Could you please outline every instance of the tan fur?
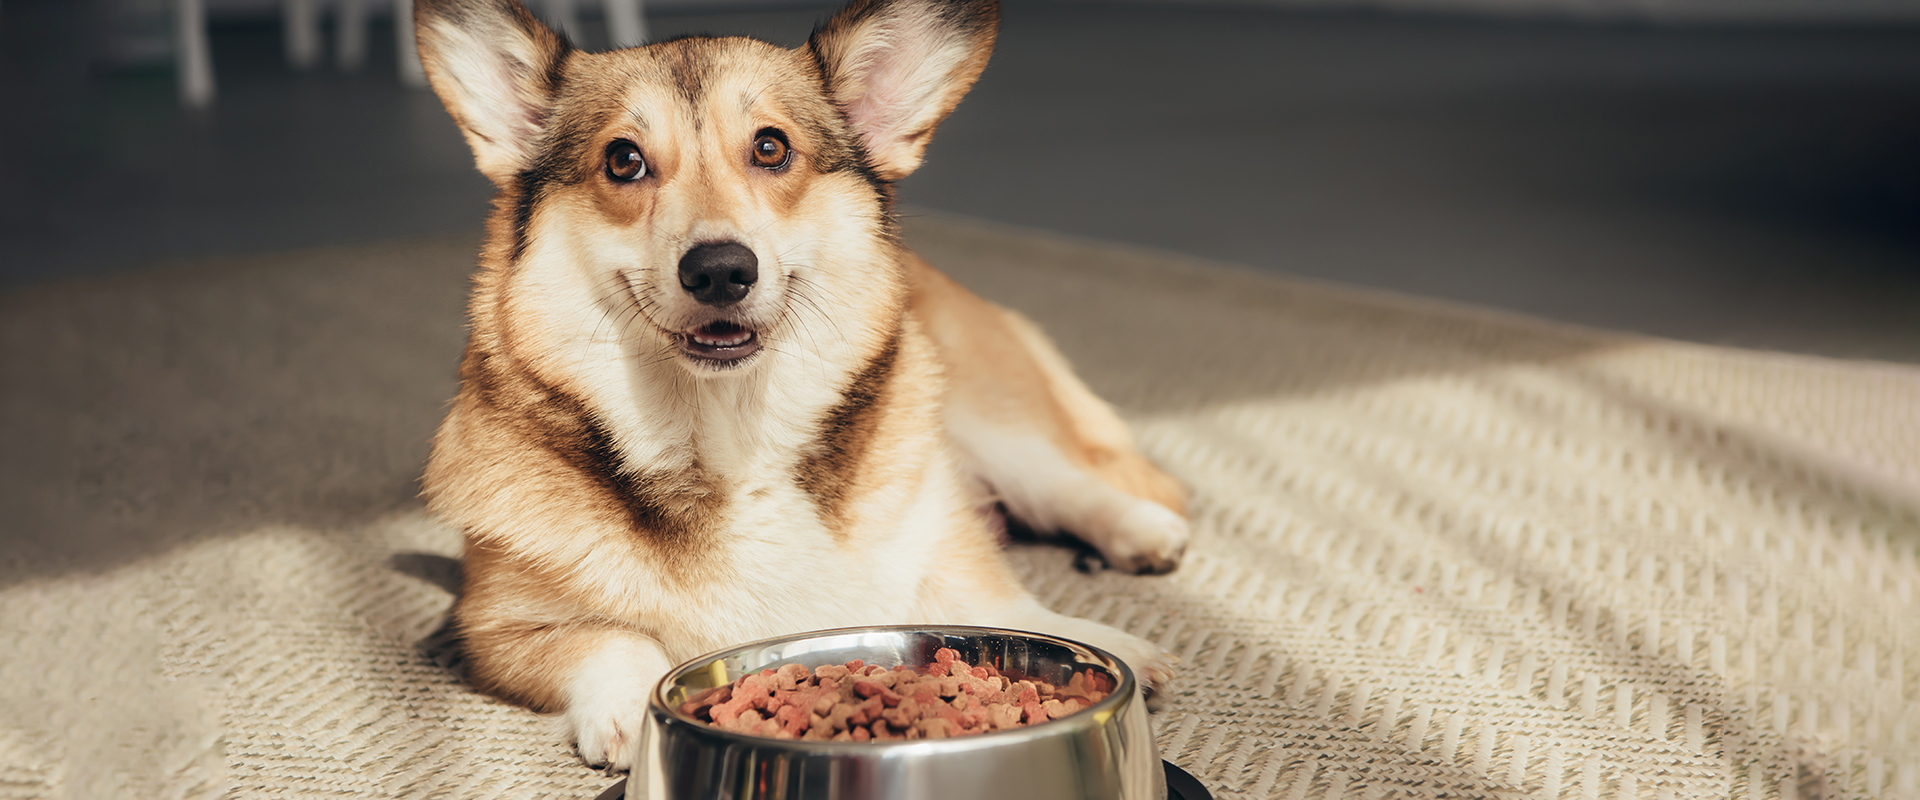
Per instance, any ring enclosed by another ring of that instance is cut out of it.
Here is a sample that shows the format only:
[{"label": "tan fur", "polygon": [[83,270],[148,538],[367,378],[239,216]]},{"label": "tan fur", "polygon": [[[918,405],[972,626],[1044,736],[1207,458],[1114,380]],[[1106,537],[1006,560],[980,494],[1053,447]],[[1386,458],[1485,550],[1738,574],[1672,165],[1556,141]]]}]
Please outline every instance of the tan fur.
[{"label": "tan fur", "polygon": [[[461,365],[461,389],[436,437],[424,484],[430,508],[467,534],[466,583],[454,613],[474,682],[485,691],[557,717],[588,762],[631,765],[649,687],[671,664],[741,641],[817,628],[898,623],[976,624],[1053,632],[1112,650],[1156,687],[1170,676],[1167,655],[1136,636],[1041,609],[1005,564],[983,509],[994,495],[1032,527],[1081,535],[1118,567],[1138,571],[1171,570],[1186,543],[1182,487],[1139,455],[1123,422],[1081,384],[1036,326],[963,290],[901,247],[890,219],[891,180],[913,171],[934,128],[977,77],[991,47],[997,10],[991,0],[859,0],[793,52],[748,39],[688,39],[609,53],[576,52],[509,0],[419,0],[415,16],[427,74],[474,147],[478,167],[499,187],[470,304],[471,338]],[[723,243],[757,254],[758,273],[738,301],[697,300],[680,262],[702,246]],[[744,356],[710,359],[691,343],[721,323],[749,334]],[[752,162],[750,147],[770,130],[790,145],[791,162],[771,169]],[[645,170],[616,177],[605,160],[616,144],[642,154]]]},{"label": "tan fur", "polygon": [[1072,463],[1093,472],[1122,491],[1184,513],[1187,489],[1136,450],[1129,429],[1108,404],[1089,391],[1038,327],[1023,316],[982,299],[915,256],[910,256],[913,310],[925,321],[948,366],[950,402],[967,405],[994,421],[1024,427],[1052,442]]}]

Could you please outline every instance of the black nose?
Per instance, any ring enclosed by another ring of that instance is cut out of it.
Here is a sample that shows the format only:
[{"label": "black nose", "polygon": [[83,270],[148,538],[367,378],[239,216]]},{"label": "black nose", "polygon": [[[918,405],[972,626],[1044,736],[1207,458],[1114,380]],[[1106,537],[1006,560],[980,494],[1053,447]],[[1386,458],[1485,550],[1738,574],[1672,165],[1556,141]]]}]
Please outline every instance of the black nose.
[{"label": "black nose", "polygon": [[679,263],[679,280],[684,289],[702,304],[722,306],[737,302],[747,295],[757,278],[757,258],[751,249],[737,242],[700,244],[685,253]]}]

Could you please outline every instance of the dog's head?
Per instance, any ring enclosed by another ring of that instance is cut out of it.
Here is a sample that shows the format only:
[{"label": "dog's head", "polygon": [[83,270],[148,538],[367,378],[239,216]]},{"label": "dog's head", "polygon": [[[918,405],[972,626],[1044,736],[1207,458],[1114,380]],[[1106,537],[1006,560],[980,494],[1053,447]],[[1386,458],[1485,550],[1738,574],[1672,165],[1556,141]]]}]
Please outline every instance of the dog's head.
[{"label": "dog's head", "polygon": [[517,0],[419,0],[415,10],[417,35],[428,77],[472,146],[479,168],[500,189],[489,268],[508,272],[516,324],[555,329],[591,325],[593,337],[624,336],[637,353],[660,352],[702,377],[726,373],[756,362],[764,351],[825,347],[822,336],[858,351],[899,316],[904,286],[889,215],[890,184],[917,168],[934,128],[960,100],[984,67],[996,33],[997,0],[855,0],[794,51],[746,38],[684,38],[608,53],[581,52],[532,17]]}]

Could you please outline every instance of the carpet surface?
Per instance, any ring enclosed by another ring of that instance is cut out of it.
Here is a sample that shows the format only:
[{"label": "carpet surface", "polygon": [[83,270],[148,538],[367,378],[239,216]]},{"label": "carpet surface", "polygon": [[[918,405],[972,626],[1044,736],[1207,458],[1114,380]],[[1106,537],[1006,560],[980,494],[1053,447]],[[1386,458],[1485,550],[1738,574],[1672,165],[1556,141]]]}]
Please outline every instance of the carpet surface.
[{"label": "carpet surface", "polygon": [[[908,219],[909,242],[960,280],[1042,322],[1088,381],[1137,424],[1147,450],[1195,488],[1196,541],[1183,568],[1168,577],[1079,574],[1064,548],[1016,545],[1010,556],[1043,602],[1159,640],[1184,660],[1171,708],[1155,718],[1161,750],[1223,798],[1920,798],[1920,369],[1729,350],[1561,327],[1520,318],[1255,275],[1167,256],[941,218]],[[613,780],[580,766],[538,716],[475,694],[432,657],[431,639],[457,583],[459,535],[422,513],[415,482],[453,382],[474,240],[448,239],[172,266],[109,280],[55,285],[0,296],[0,481],[0,797],[593,797]]]}]

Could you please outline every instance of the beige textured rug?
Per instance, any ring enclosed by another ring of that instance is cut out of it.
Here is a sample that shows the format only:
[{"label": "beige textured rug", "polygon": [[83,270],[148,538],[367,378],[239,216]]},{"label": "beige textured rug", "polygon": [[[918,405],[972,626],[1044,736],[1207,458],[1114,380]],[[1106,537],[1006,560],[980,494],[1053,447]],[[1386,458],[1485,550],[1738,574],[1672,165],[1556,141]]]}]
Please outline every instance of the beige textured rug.
[{"label": "beige textured rug", "polygon": [[[1044,601],[1160,640],[1186,663],[1173,708],[1156,719],[1163,752],[1223,797],[1920,798],[1920,619],[1920,369],[1725,350],[1558,327],[1500,315],[1273,279],[1173,258],[935,218],[914,218],[909,239],[939,266],[1047,325],[1090,382],[1136,420],[1149,449],[1196,488],[1197,540],[1183,569],[1161,578],[1076,574],[1064,549],[1017,546],[1012,556]],[[613,781],[578,765],[534,715],[475,695],[420,649],[450,600],[458,535],[421,515],[414,482],[453,380],[471,239],[253,257],[0,296],[3,554],[0,564],[0,797],[592,797]]]}]

